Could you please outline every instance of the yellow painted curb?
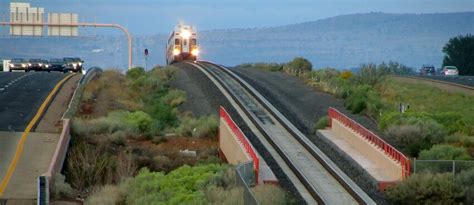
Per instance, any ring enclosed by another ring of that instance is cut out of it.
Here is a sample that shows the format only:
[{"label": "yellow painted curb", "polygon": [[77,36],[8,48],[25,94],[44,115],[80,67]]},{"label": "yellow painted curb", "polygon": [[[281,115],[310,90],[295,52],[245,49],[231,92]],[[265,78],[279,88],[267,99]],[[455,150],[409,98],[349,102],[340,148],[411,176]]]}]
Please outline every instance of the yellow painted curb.
[{"label": "yellow painted curb", "polygon": [[45,100],[41,105],[37,112],[33,118],[29,123],[26,128],[22,134],[16,149],[14,157],[12,161],[9,166],[8,170],[6,174],[2,180],[0,186],[0,198],[3,194],[3,193],[7,186],[15,170],[17,164],[21,156],[27,136],[30,132],[33,127],[38,121],[59,89],[64,83],[65,82],[73,76],[76,74],[71,74],[64,78],[59,82],[56,85],[53,89],[49,94]]}]

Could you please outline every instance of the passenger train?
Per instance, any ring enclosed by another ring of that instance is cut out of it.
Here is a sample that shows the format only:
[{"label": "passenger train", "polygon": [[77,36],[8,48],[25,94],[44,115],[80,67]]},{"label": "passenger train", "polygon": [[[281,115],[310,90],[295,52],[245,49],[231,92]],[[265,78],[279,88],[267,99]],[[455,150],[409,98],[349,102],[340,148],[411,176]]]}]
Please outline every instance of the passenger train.
[{"label": "passenger train", "polygon": [[175,28],[171,34],[168,40],[166,47],[166,62],[168,65],[177,62],[185,60],[189,60],[196,61],[199,54],[199,49],[198,49],[196,29],[192,26],[179,24]]}]

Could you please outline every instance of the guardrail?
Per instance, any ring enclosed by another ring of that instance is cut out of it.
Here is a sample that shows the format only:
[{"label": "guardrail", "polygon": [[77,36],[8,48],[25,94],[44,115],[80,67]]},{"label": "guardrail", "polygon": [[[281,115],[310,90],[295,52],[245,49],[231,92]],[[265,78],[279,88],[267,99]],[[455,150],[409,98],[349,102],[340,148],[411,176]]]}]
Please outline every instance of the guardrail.
[{"label": "guardrail", "polygon": [[256,153],[251,145],[241,130],[231,118],[227,111],[221,106],[219,110],[220,116],[225,120],[227,124],[235,135],[236,135],[239,141],[243,146],[246,151],[250,156],[253,160],[253,162],[255,174],[256,183],[258,184],[259,164],[259,159]]},{"label": "guardrail", "polygon": [[360,134],[363,138],[367,140],[379,148],[383,150],[383,152],[391,158],[401,164],[402,168],[402,179],[407,178],[410,174],[410,160],[406,156],[372,132],[366,128],[332,107],[328,108],[328,114],[330,119],[329,122],[329,127],[332,127],[332,119],[335,119],[339,121],[356,132]]},{"label": "guardrail", "polygon": [[63,126],[61,134],[52,159],[47,172],[38,177],[37,204],[40,205],[45,205],[49,204],[50,191],[54,183],[54,178],[57,173],[60,173],[66,156],[71,136],[70,135],[70,118],[76,113],[84,87],[93,77],[102,72],[102,69],[95,67],[88,70],[86,74],[82,76],[75,90],[67,109],[62,118]]}]

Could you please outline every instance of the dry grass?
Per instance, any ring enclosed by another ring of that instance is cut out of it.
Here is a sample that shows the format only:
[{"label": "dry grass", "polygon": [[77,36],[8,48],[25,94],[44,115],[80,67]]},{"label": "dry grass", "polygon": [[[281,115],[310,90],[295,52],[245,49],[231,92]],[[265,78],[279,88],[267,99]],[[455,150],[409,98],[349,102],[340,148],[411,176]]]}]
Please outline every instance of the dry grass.
[{"label": "dry grass", "polygon": [[265,185],[260,185],[255,187],[252,189],[258,202],[262,205],[279,205],[279,204],[283,205],[288,203],[287,197],[287,193],[280,187],[275,185],[267,184],[263,184]]}]

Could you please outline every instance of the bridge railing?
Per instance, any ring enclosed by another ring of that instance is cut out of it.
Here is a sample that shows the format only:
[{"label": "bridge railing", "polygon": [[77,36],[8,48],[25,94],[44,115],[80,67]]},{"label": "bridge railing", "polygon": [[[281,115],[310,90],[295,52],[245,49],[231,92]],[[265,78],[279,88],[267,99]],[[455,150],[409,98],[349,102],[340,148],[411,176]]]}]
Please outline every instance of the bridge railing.
[{"label": "bridge railing", "polygon": [[401,164],[402,168],[402,179],[407,178],[410,174],[410,162],[409,158],[389,144],[382,139],[374,133],[366,128],[332,107],[328,108],[328,114],[330,119],[329,124],[330,128],[332,124],[332,118],[337,120],[345,125],[373,144],[377,147],[381,149],[385,154],[396,161]]},{"label": "bridge railing", "polygon": [[236,135],[238,140],[243,146],[245,150],[249,155],[252,158],[253,162],[256,179],[256,183],[258,183],[259,167],[259,159],[257,155],[252,146],[245,136],[241,130],[231,118],[227,111],[221,105],[219,112],[220,112],[220,116],[225,120],[227,124],[235,135]]}]

